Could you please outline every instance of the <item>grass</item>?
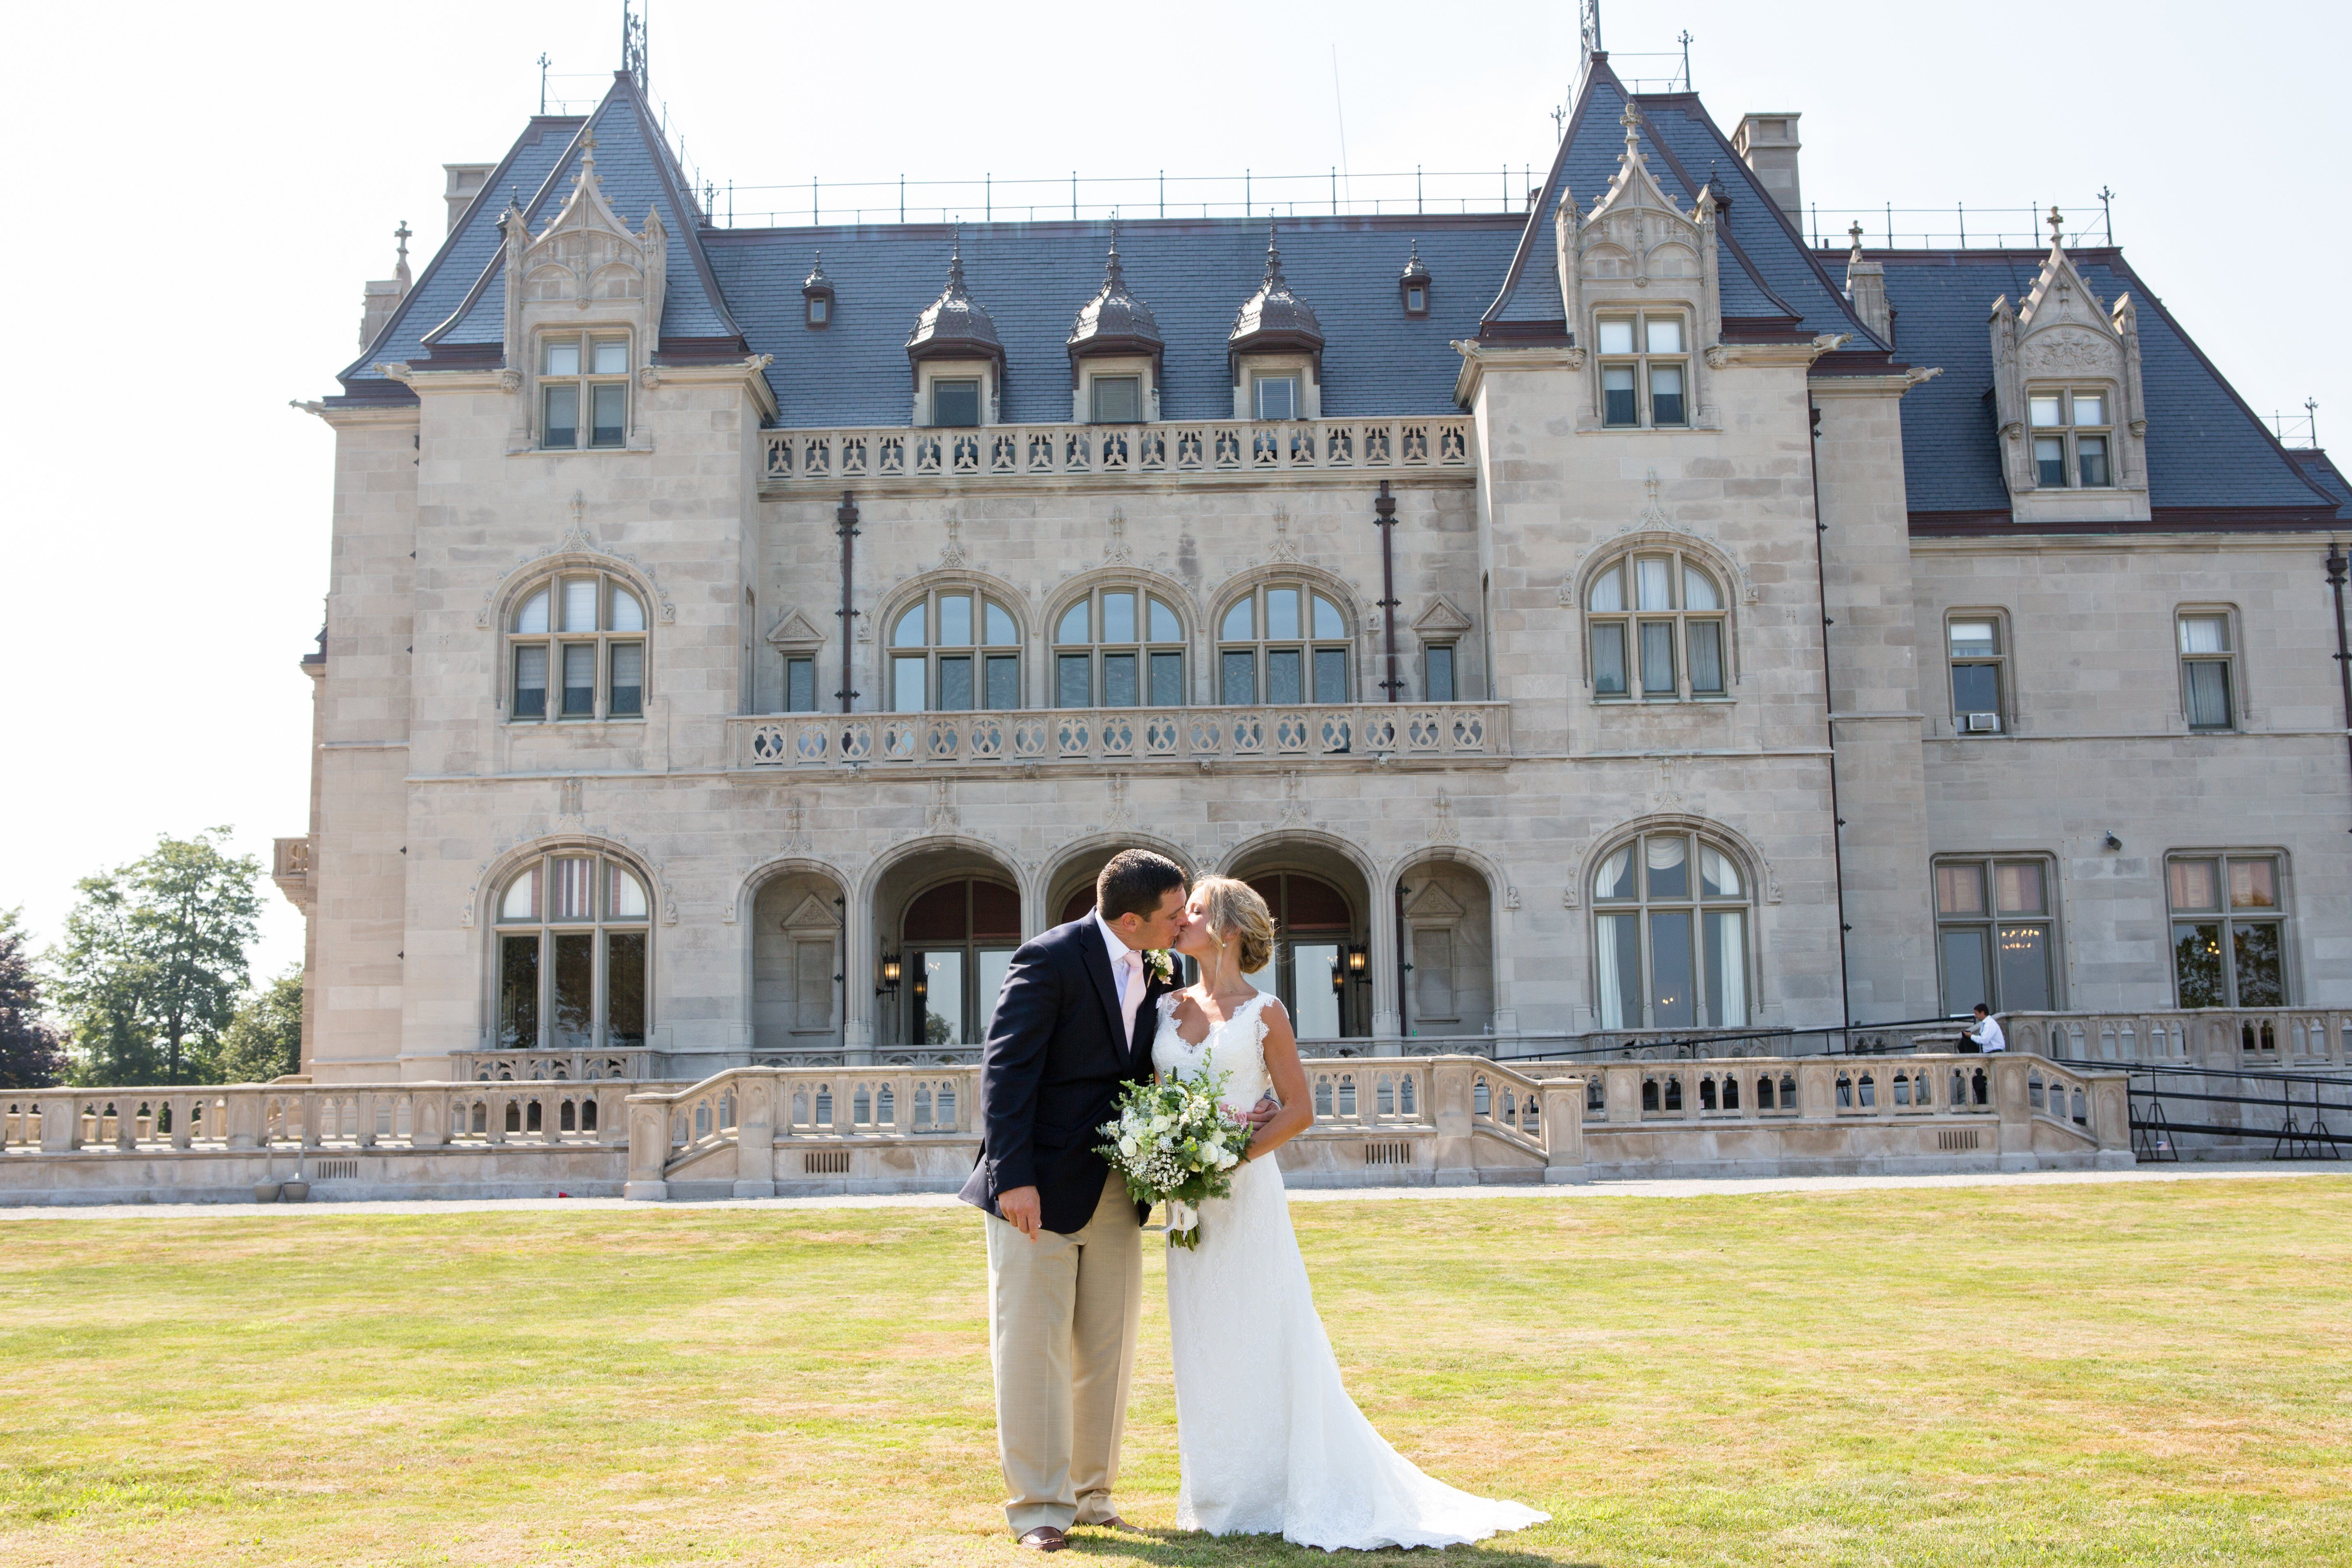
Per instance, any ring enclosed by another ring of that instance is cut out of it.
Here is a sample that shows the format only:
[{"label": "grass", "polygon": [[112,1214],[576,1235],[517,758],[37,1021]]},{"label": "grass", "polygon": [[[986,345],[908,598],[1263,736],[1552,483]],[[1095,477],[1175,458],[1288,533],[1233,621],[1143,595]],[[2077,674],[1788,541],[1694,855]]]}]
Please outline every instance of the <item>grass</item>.
[{"label": "grass", "polygon": [[[1293,1212],[1351,1391],[1398,1448],[1444,1480],[1550,1510],[1552,1523],[1444,1557],[1481,1564],[2268,1564],[2352,1560],[2352,1179],[2317,1178],[1700,1197],[1313,1203]],[[17,1221],[0,1232],[0,1559],[13,1564],[332,1564],[1013,1563],[995,1470],[979,1221],[961,1209],[707,1210],[679,1208],[545,1214]],[[1119,1501],[1133,1531],[1079,1532],[1071,1560],[1161,1565],[1324,1562],[1265,1537],[1216,1542],[1173,1531],[1176,1448],[1157,1249],[1147,1249],[1146,1308]]]}]

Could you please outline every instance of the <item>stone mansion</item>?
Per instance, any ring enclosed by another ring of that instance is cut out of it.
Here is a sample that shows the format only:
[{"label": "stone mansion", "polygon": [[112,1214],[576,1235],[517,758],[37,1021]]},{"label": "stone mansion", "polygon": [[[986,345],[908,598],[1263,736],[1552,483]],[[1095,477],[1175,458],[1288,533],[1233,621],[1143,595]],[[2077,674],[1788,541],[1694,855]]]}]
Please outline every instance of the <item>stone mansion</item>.
[{"label": "stone mansion", "polygon": [[2352,787],[2328,559],[2352,497],[2322,453],[2283,448],[2115,248],[1984,249],[1819,249],[1801,233],[1795,114],[1748,114],[1727,135],[1692,93],[1631,94],[1594,52],[1551,168],[1522,213],[722,227],[704,211],[625,72],[589,117],[535,116],[496,165],[451,165],[447,236],[418,274],[368,286],[362,352],[311,405],[336,441],[327,626],[316,654],[310,828],[279,844],[278,881],[308,917],[304,1069],[320,1083],[473,1078],[499,1064],[580,1077],[697,1079],[732,1065],[927,1061],[969,1055],[1016,945],[1087,908],[1101,862],[1134,843],[1263,889],[1286,938],[1267,973],[1318,1055],[1458,1051],[1475,1041],[1770,1031],[1966,1012],[2352,1005]]}]

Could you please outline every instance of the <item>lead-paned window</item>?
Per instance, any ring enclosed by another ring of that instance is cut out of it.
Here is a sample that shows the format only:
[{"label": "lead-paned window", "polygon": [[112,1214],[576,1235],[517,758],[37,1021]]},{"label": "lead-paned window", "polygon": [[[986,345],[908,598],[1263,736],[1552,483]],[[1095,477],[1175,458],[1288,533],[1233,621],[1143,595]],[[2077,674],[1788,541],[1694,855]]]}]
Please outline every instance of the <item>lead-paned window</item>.
[{"label": "lead-paned window", "polygon": [[1174,706],[1184,703],[1184,636],[1181,622],[1171,603],[1136,586],[1115,585],[1098,588],[1064,608],[1055,622],[1053,706],[1063,707]]},{"label": "lead-paned window", "polygon": [[540,370],[541,444],[545,449],[616,448],[626,444],[629,341],[625,335],[600,334],[593,331],[548,336],[541,340]]},{"label": "lead-paned window", "polygon": [[2177,620],[2184,715],[2191,730],[2225,731],[2236,727],[2233,641],[2230,615],[2224,610],[2180,612]]},{"label": "lead-paned window", "polygon": [[1710,570],[1678,551],[1637,553],[1612,564],[1593,580],[1587,601],[1591,688],[1597,699],[1670,701],[1725,695],[1728,690],[1724,592]]},{"label": "lead-paned window", "polygon": [[1278,581],[1258,586],[1226,608],[1218,623],[1218,701],[1224,706],[1285,705],[1307,702],[1339,704],[1349,702],[1350,648],[1345,617],[1336,602],[1306,584]]},{"label": "lead-paned window", "polygon": [[1993,1013],[2051,1009],[2056,994],[2055,916],[2051,899],[2052,864],[2045,857],[1939,858],[1934,864],[1938,956],[1944,1013],[1965,1017],[1980,1001]]},{"label": "lead-paned window", "polygon": [[902,712],[1018,708],[1021,705],[1019,634],[1011,611],[994,600],[967,589],[945,588],[932,591],[898,612],[889,637],[889,708]]},{"label": "lead-paned window", "polygon": [[510,619],[509,635],[509,717],[518,721],[642,718],[645,711],[646,672],[646,621],[643,601],[633,589],[606,573],[568,573],[538,586],[524,596]]},{"label": "lead-paned window", "polygon": [[1130,423],[1141,421],[1141,378],[1137,375],[1099,375],[1089,378],[1090,418],[1094,423]]},{"label": "lead-paned window", "polygon": [[495,1042],[497,1049],[569,1051],[643,1047],[647,1035],[649,907],[645,883],[634,869],[616,859],[585,851],[562,851],[537,857],[511,877],[499,893],[495,926],[498,998]]},{"label": "lead-paned window", "polygon": [[976,378],[942,378],[931,382],[931,423],[935,427],[972,428],[981,425],[981,381]]},{"label": "lead-paned window", "polygon": [[2111,455],[2111,396],[2105,390],[2063,388],[2032,392],[2027,400],[2038,486],[2044,487],[2110,487],[2113,484]]},{"label": "lead-paned window", "polygon": [[2280,860],[2275,854],[2180,853],[2167,857],[2167,887],[2178,1004],[2180,1008],[2259,1008],[2289,1006],[2284,951]]},{"label": "lead-paned window", "polygon": [[1748,894],[1738,865],[1727,850],[1694,834],[1670,831],[1646,833],[1610,852],[1601,862],[1593,890],[1598,1016],[1604,1029],[1742,1028],[1748,1018]]},{"label": "lead-paned window", "polygon": [[1682,427],[1689,425],[1688,382],[1689,374],[1685,322],[1682,313],[1644,312],[1598,317],[1595,334],[1601,386],[1603,424],[1613,427]]}]

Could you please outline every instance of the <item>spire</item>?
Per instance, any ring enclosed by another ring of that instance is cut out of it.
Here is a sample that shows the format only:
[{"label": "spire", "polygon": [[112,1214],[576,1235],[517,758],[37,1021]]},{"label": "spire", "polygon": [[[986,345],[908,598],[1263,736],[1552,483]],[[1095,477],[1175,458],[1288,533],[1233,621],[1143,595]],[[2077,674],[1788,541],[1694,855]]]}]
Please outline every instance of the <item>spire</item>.
[{"label": "spire", "polygon": [[402,296],[405,297],[413,282],[413,276],[409,263],[407,241],[414,235],[404,218],[394,232],[397,246],[397,257],[395,274]]},{"label": "spire", "polygon": [[1280,287],[1284,282],[1275,225],[1270,221],[1267,250],[1266,269],[1264,281],[1268,287]]},{"label": "spire", "polygon": [[953,357],[1003,359],[1003,350],[989,312],[969,298],[961,258],[960,225],[955,232],[947,285],[939,298],[921,313],[906,346],[912,358]]},{"label": "spire", "polygon": [[1629,96],[1619,121],[1625,127],[1625,159],[1628,163],[1639,164],[1643,162],[1640,148],[1641,119]]},{"label": "spire", "polygon": [[1427,283],[1431,276],[1429,269],[1418,256],[1417,237],[1412,243],[1408,262],[1401,275],[1401,281],[1408,285],[1416,282]]},{"label": "spire", "polygon": [[1229,350],[1235,352],[1249,349],[1305,349],[1319,351],[1324,340],[1314,310],[1294,294],[1285,278],[1274,225],[1270,224],[1265,277],[1258,289],[1241,306],[1229,336]]},{"label": "spire", "polygon": [[822,251],[815,252],[813,267],[803,282],[803,291],[821,288],[829,289],[830,281],[822,266]]},{"label": "spire", "polygon": [[2050,208],[2048,216],[2044,221],[2052,230],[2052,244],[2053,248],[2063,248],[2063,215],[2054,202]]},{"label": "spire", "polygon": [[1849,264],[1863,261],[1863,227],[1857,219],[1853,222],[1849,230],[1851,244]]}]

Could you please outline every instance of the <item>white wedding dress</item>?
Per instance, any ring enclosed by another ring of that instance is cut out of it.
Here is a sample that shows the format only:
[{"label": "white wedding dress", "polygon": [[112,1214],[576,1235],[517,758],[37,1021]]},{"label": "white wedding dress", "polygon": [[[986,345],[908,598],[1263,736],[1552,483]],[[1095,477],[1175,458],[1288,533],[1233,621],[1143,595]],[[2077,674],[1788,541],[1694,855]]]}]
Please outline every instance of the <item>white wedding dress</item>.
[{"label": "white wedding dress", "polygon": [[[1168,1249],[1166,1271],[1181,1467],[1176,1525],[1217,1534],[1278,1531],[1291,1542],[1329,1550],[1462,1544],[1545,1521],[1549,1515],[1513,1502],[1480,1499],[1432,1479],[1402,1457],[1379,1435],[1349,1398],[1312,1298],[1276,1160],[1270,1156],[1244,1163],[1234,1174],[1232,1196],[1202,1204],[1198,1249]],[[1270,1087],[1263,1051],[1265,997],[1244,1006],[1196,1046],[1183,1041],[1173,1021],[1174,995],[1162,997],[1152,1063],[1160,1073],[1196,1075],[1203,1066],[1229,1075],[1223,1098],[1246,1113]]]}]

